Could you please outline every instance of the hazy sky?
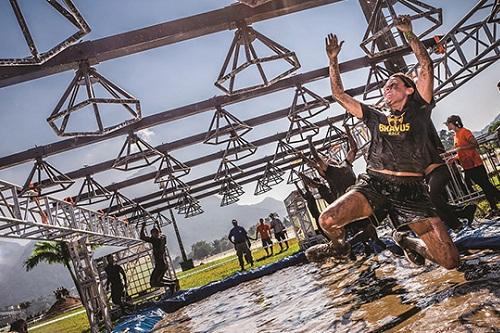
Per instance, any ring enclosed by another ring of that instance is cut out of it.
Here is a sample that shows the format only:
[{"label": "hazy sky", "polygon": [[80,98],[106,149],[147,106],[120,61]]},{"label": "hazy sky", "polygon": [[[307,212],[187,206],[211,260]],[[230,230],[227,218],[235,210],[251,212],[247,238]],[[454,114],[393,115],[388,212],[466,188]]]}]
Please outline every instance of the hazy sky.
[{"label": "hazy sky", "polygon": [[[233,36],[232,30],[213,34],[98,64],[96,70],[141,100],[143,115],[147,116],[223,94],[213,84],[219,72]],[[298,74],[328,65],[324,50],[324,36],[331,31],[346,41],[340,56],[342,62],[365,55],[359,47],[366,25],[357,0],[347,0],[342,2],[257,23],[255,29],[296,53],[302,66]],[[69,71],[62,73],[0,89],[0,157],[60,140],[45,121],[75,73]],[[91,40],[196,14],[230,5],[231,1],[210,0],[158,1],[114,0],[73,0],[93,30],[83,40]],[[499,68],[498,62],[439,103],[433,116],[438,129],[442,128],[441,122],[450,114],[461,114],[466,127],[479,131],[498,114],[500,97],[496,87]],[[44,2],[19,1],[39,49],[46,50],[73,32],[70,26]],[[49,162],[63,172],[115,158],[125,138],[120,137],[47,158]],[[142,135],[153,145],[157,145],[206,131],[213,113],[206,112],[199,115],[151,128]],[[24,56],[28,54],[8,1],[0,1],[0,58]],[[243,120],[287,107],[291,104],[294,91],[289,89],[280,92],[230,106],[226,109]],[[434,6],[443,8],[444,24],[436,33],[444,33],[477,2],[472,0],[424,1]],[[172,155],[184,162],[208,153],[223,150],[225,146],[198,145],[174,151]],[[245,138],[250,140],[288,130],[288,121],[284,119],[254,128]],[[24,182],[33,163],[0,171],[0,179],[20,184]],[[104,186],[130,177],[135,173],[112,170],[94,175]],[[360,86],[366,81],[367,71],[363,69],[344,75],[344,86],[348,88]],[[127,196],[135,197],[159,190],[153,181],[122,190]],[[217,171],[218,160],[195,168],[186,180]],[[330,94],[329,80],[321,80],[307,86],[322,96]],[[261,201],[263,196],[253,196],[255,183],[243,187],[246,193],[240,202],[249,203]],[[281,200],[293,189],[289,186],[282,186],[265,194]],[[314,119],[318,120],[344,113],[338,106],[334,106]],[[255,158],[273,154],[276,144],[259,147]],[[82,184],[80,179],[68,193],[74,194]]]}]

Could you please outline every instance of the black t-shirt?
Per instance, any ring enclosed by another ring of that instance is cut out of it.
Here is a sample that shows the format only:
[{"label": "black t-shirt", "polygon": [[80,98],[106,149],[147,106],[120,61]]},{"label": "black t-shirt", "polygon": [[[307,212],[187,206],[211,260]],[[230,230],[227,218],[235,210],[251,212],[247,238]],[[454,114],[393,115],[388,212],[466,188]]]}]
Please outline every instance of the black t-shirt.
[{"label": "black t-shirt", "polygon": [[120,275],[120,271],[124,270],[118,265],[114,264],[113,265],[109,265],[105,267],[105,271],[107,276],[107,280],[111,283],[112,288],[122,288],[123,286],[122,280]]},{"label": "black t-shirt", "polygon": [[348,161],[344,160],[341,164],[337,166],[333,165],[329,165],[325,173],[327,181],[329,185],[332,192],[337,194],[336,196],[338,197],[344,194],[350,186],[354,185],[356,181],[356,177],[353,171],[352,166]]},{"label": "black t-shirt", "polygon": [[428,142],[429,156],[430,157],[429,164],[443,164],[444,162],[440,154],[446,151],[443,144],[437,132],[433,123],[431,121],[429,128],[429,138]]},{"label": "black t-shirt", "polygon": [[323,184],[322,184],[317,187],[320,196],[329,204],[335,201],[336,197],[330,189],[329,187]]},{"label": "black t-shirt", "polygon": [[234,226],[230,231],[229,235],[228,236],[229,239],[236,244],[242,243],[246,243],[248,239],[246,230],[243,227],[239,226]]},{"label": "black t-shirt", "polygon": [[385,169],[394,171],[422,173],[431,160],[429,146],[429,128],[432,123],[430,116],[434,103],[429,104],[411,99],[406,104],[402,111],[392,111],[388,108],[369,105],[361,104],[363,112],[363,120],[370,131],[372,138],[369,147],[367,169]]},{"label": "black t-shirt", "polygon": [[152,248],[154,260],[156,266],[162,265],[166,265],[166,239],[165,235],[161,234],[158,238],[150,237],[144,237],[143,240],[151,244],[152,244]]},{"label": "black t-shirt", "polygon": [[306,192],[301,192],[302,197],[306,200],[307,205],[308,209],[313,217],[316,219],[320,216],[320,213],[317,206],[316,200],[313,195],[310,191],[304,191]]}]

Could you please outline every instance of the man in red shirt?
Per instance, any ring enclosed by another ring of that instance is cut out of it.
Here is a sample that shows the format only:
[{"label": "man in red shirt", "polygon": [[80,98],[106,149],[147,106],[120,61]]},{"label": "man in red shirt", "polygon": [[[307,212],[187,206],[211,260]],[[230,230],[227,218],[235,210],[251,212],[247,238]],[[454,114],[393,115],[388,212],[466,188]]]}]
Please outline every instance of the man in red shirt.
[{"label": "man in red shirt", "polygon": [[494,216],[499,214],[499,211],[496,206],[500,199],[500,192],[489,180],[488,175],[480,155],[477,150],[478,144],[475,138],[470,130],[463,127],[462,119],[457,115],[453,115],[447,118],[446,124],[448,129],[455,132],[454,141],[455,151],[458,153],[456,158],[464,170],[465,176],[473,181],[482,189],[491,208],[490,216]]},{"label": "man in red shirt", "polygon": [[271,230],[270,226],[265,223],[263,218],[260,218],[259,223],[259,224],[256,229],[256,234],[255,241],[256,239],[257,241],[259,234],[262,241],[262,245],[266,252],[267,257],[268,256],[272,256],[273,254],[273,244],[271,239],[270,230]]}]

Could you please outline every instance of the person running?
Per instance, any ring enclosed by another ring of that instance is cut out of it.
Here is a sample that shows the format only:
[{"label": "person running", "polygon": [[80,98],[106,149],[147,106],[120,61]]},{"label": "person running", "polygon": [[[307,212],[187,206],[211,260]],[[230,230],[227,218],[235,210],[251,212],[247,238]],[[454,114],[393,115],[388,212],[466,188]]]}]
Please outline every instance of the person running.
[{"label": "person running", "polygon": [[[285,227],[282,222],[277,216],[275,213],[272,213],[268,216],[271,220],[270,226],[273,230],[274,231],[274,235],[280,247],[280,252],[289,250],[289,246],[285,232]],[[285,243],[286,247],[283,251],[283,244],[282,246],[283,241]]]},{"label": "person running", "polygon": [[482,189],[485,195],[491,209],[488,215],[490,217],[500,215],[497,205],[500,200],[500,192],[489,180],[487,172],[480,155],[477,149],[479,146],[474,136],[470,130],[464,127],[461,118],[457,115],[453,115],[447,118],[445,123],[448,129],[455,132],[454,141],[455,148],[452,151],[458,152],[456,158],[448,160],[451,162],[453,160],[458,160],[459,163],[464,170],[465,176],[470,179]]},{"label": "person running", "polygon": [[[433,65],[425,47],[413,32],[409,16],[400,16],[395,19],[396,28],[404,35],[420,66],[417,84],[409,77],[401,73],[391,75],[383,88],[385,106],[374,106],[362,104],[344,91],[339,69],[338,58],[343,42],[339,42],[336,35],[329,34],[325,40],[326,50],[329,60],[330,82],[334,98],[352,115],[362,120],[372,135],[367,158],[367,174],[362,175],[351,189],[326,208],[320,216],[320,224],[332,241],[330,248],[333,255],[344,256],[350,253],[350,247],[345,238],[345,226],[357,220],[371,216],[375,210],[386,208],[391,218],[394,229],[393,238],[403,249],[408,259],[416,264],[422,265],[428,259],[448,269],[455,269],[459,263],[459,254],[443,223],[437,215],[431,203],[424,183],[423,171],[431,163],[427,148],[428,132],[433,95]],[[414,232],[419,238],[412,237],[403,231],[408,229]]]},{"label": "person running", "polygon": [[145,231],[146,224],[144,221],[140,232],[140,239],[151,244],[153,253],[154,261],[154,268],[151,274],[150,279],[150,283],[151,287],[169,287],[171,295],[175,292],[176,286],[175,281],[170,280],[163,278],[168,268],[167,260],[166,255],[166,236],[162,234],[160,228],[153,227],[150,232],[151,236],[150,237],[146,236]]},{"label": "person running", "polygon": [[273,254],[273,243],[271,239],[270,231],[271,229],[269,225],[265,223],[263,218],[260,218],[259,223],[259,224],[256,229],[256,234],[255,241],[256,239],[257,241],[259,234],[261,239],[263,248],[265,249],[267,257],[268,256],[272,256]]},{"label": "person running", "polygon": [[234,244],[234,248],[235,248],[241,270],[243,271],[245,270],[244,265],[243,256],[245,256],[245,261],[253,267],[254,263],[252,255],[250,249],[250,241],[246,231],[243,227],[239,226],[237,220],[233,219],[232,221],[233,227],[230,231],[228,237],[229,241]]},{"label": "person running", "polygon": [[106,285],[107,290],[111,289],[111,299],[114,305],[118,305],[123,312],[125,312],[128,305],[124,300],[124,299],[127,294],[127,281],[126,274],[123,268],[119,265],[114,262],[113,255],[107,255],[107,265],[105,268],[107,278]]}]

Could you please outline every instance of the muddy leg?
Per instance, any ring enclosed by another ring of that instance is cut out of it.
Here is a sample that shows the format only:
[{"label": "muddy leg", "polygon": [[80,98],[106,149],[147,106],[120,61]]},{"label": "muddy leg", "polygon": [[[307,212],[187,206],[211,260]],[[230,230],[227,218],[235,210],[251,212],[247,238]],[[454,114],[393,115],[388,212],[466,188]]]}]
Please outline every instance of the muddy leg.
[{"label": "muddy leg", "polygon": [[459,255],[458,251],[450,237],[443,222],[439,218],[435,217],[436,218],[430,218],[408,225],[417,235],[421,240],[408,238],[406,239],[417,252],[426,258],[447,269],[453,269],[457,267],[459,263]]},{"label": "muddy leg", "polygon": [[331,241],[334,246],[339,249],[345,248],[345,225],[346,225],[356,220],[370,216],[374,212],[366,198],[361,193],[354,191],[349,191],[340,197],[325,209],[320,216],[320,224],[325,233]]}]

